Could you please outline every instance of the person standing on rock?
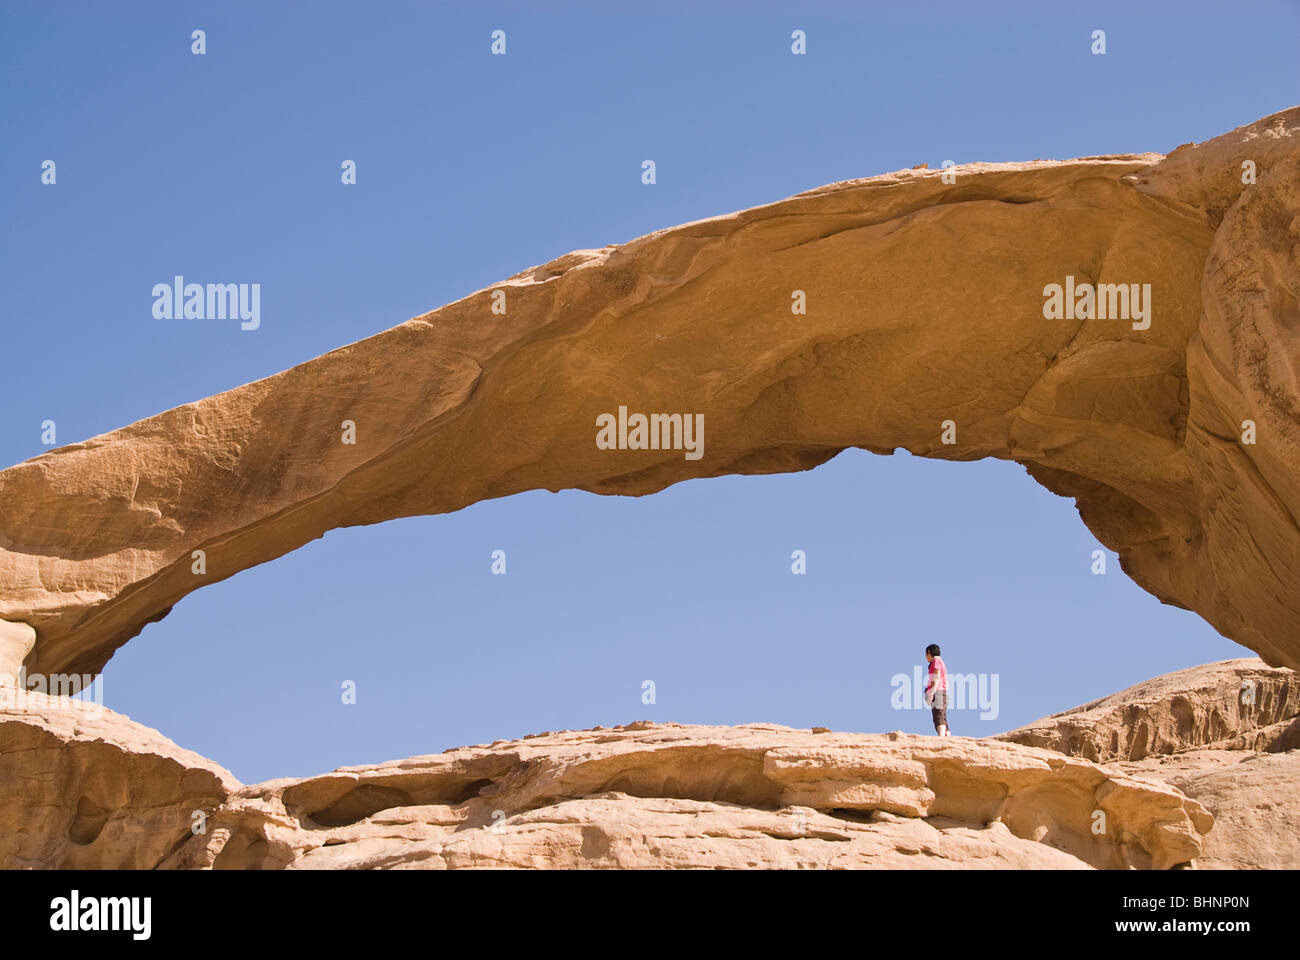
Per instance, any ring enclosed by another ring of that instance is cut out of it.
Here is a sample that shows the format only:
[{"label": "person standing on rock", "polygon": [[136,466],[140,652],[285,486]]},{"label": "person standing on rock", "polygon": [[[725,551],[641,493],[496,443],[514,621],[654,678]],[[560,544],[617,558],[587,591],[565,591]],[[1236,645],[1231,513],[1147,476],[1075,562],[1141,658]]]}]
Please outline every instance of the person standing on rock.
[{"label": "person standing on rock", "polygon": [[949,700],[949,687],[946,666],[941,658],[939,645],[931,643],[926,647],[925,654],[929,665],[924,697],[925,702],[931,706],[933,722],[938,736],[949,736],[946,713]]}]

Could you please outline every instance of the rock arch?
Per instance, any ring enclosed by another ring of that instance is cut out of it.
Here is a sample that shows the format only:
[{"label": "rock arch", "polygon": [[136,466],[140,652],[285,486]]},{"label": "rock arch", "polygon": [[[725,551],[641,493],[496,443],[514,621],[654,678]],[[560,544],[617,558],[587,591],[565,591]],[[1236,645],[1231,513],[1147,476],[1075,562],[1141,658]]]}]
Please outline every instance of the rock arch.
[{"label": "rock arch", "polygon": [[[830,185],[773,204],[659,231],[621,246],[574,252],[379,334],[272,376],[0,470],[0,637],[0,667],[46,673],[99,671],[114,651],[192,590],[288,552],[336,527],[456,510],[480,500],[540,488],[645,495],[687,478],[809,469],[848,447],[966,460],[991,456],[1018,461],[1051,491],[1076,498],[1082,519],[1141,585],[1165,602],[1191,609],[1271,663],[1300,667],[1300,185],[1300,107],[1162,157],[1152,154],[961,166],[955,177],[921,169]],[[619,409],[704,415],[705,455],[690,460],[679,450],[600,450],[595,442],[597,416]],[[1075,282],[1151,284],[1152,322],[1044,319],[1044,285]],[[357,443],[340,443],[342,420],[355,422]],[[1256,423],[1257,443],[1240,443],[1244,420]],[[805,291],[807,313],[791,312],[793,290]],[[205,551],[206,573],[193,573],[193,550]],[[1246,160],[1256,164],[1257,183],[1241,182]],[[955,423],[956,443],[940,441],[945,420]]]}]

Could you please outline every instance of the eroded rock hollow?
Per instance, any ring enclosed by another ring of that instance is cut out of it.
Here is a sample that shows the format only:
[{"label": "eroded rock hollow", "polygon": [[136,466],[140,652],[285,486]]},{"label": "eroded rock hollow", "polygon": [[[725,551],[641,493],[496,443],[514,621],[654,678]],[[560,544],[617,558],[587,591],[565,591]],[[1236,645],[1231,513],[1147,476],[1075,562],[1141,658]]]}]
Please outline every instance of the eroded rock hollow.
[{"label": "eroded rock hollow", "polygon": [[[334,528],[457,510],[480,500],[540,488],[646,495],[686,478],[806,470],[851,447],[961,460],[994,457],[1018,461],[1051,491],[1076,498],[1082,519],[1138,583],[1164,601],[1191,609],[1274,665],[1300,666],[1300,414],[1300,262],[1300,108],[1170,153],[963,166],[953,172],[915,170],[826,186],[771,205],[667,229],[619,246],[572,253],[377,335],[280,373],[0,471],[0,667],[43,673],[98,672],[114,651],[194,589],[286,553]],[[620,409],[704,417],[702,456],[675,449],[601,449],[596,420]],[[1127,307],[1110,298],[1105,319],[1081,300],[1053,316],[1045,292],[1052,283],[1075,288],[1120,283],[1135,294]],[[355,445],[340,442],[342,421],[355,423]],[[206,573],[194,573],[194,550],[205,551]]]}]

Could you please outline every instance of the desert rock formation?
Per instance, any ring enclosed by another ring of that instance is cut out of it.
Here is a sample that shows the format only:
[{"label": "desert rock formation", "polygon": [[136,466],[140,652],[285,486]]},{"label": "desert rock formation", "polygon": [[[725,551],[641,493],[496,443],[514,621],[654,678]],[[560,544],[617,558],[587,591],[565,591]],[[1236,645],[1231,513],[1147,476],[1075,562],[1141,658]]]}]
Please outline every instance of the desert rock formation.
[{"label": "desert rock formation", "polygon": [[761,868],[1293,868],[1300,864],[1300,688],[1296,674],[1244,658],[1180,671],[991,739],[821,732],[764,724],[718,727],[650,723],[543,734],[307,777],[244,785],[220,767],[119,714],[74,707],[68,700],[31,693],[16,703],[12,686],[0,691],[0,867],[111,867],[189,869],[386,869],[616,867]]},{"label": "desert rock formation", "polygon": [[1288,670],[1269,668],[1257,659],[1236,659],[1167,674],[1089,704],[1042,719],[997,738],[1097,760],[1135,776],[1163,781],[1203,804],[1216,818],[1195,865],[1202,868],[1294,868],[1300,865],[1300,676]]},{"label": "desert rock formation", "polygon": [[1215,816],[1215,825],[1203,843],[1195,865],[1201,869],[1295,869],[1300,863],[1300,750],[1279,753],[1229,752],[1221,750],[1204,750],[1152,758],[1136,763],[1123,762],[1116,766],[1141,777],[1163,781],[1200,803]]},{"label": "desert rock formation", "polygon": [[[245,787],[219,766],[178,748],[156,732],[110,712],[89,720],[68,706],[56,711],[40,701],[34,710],[0,710],[0,775],[8,786],[0,803],[0,866],[258,869],[533,867],[919,867],[1170,868],[1196,859],[1213,820],[1200,804],[1161,784],[1019,744],[901,735],[820,734],[771,725],[710,727],[639,723],[623,727],[551,734]],[[1098,810],[1106,817],[1105,833],[1092,832]]]},{"label": "desert rock formation", "polygon": [[[165,866],[273,868],[642,867],[1134,867],[1163,869],[1193,860],[1213,820],[1199,804],[1166,787],[1032,748],[979,741],[901,735],[818,734],[771,725],[712,727],[640,723],[624,727],[560,733],[367,767],[345,768],[323,777],[265,784],[241,791],[216,812],[212,839],[192,838]],[[1110,820],[1106,834],[1090,832],[1096,809]]]},{"label": "desert rock formation", "polygon": [[[675,227],[617,246],[574,252],[389,330],[283,372],[0,471],[0,672],[97,673],[114,651],[194,589],[290,551],[333,528],[457,510],[480,500],[539,488],[647,495],[686,478],[810,469],[849,447],[962,460],[1015,459],[1051,491],[1076,498],[1082,519],[1140,585],[1164,601],[1197,611],[1221,632],[1278,665],[1300,666],[1300,416],[1297,412],[1300,323],[1300,109],[1292,109],[1174,153],[960,166],[951,185],[940,170],[914,170],[831,185],[762,207]],[[620,409],[704,416],[704,456],[691,460],[679,449],[598,449],[596,418]],[[1067,282],[1150,285],[1150,319],[1045,319],[1044,289]],[[343,420],[356,424],[356,444],[340,443]],[[807,314],[791,312],[794,290],[807,294]],[[506,293],[506,314],[493,313],[493,289]],[[193,573],[193,551],[205,551],[206,573]],[[956,443],[940,442],[947,420],[956,424]],[[1242,443],[1245,420],[1255,422],[1256,443]]]},{"label": "desert rock formation", "polygon": [[1195,667],[1154,678],[1099,700],[1051,715],[996,738],[1049,749],[1101,763],[1119,760],[1137,760],[1200,748],[1234,751],[1284,751],[1300,748],[1300,675],[1286,668],[1270,668],[1256,658],[1242,658]]},{"label": "desert rock formation", "polygon": [[241,784],[221,766],[177,746],[158,732],[102,707],[0,684],[0,864],[0,868],[153,868],[190,835],[195,810],[210,815]]}]

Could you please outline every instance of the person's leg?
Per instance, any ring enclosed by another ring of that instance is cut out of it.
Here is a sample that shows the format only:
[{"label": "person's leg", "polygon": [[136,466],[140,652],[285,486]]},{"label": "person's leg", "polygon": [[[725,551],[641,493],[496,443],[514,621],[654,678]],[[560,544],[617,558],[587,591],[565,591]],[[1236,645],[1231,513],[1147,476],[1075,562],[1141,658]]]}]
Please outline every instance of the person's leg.
[{"label": "person's leg", "polygon": [[937,734],[941,737],[948,736],[948,730],[946,713],[947,701],[946,691],[945,693],[936,693],[934,717]]}]

